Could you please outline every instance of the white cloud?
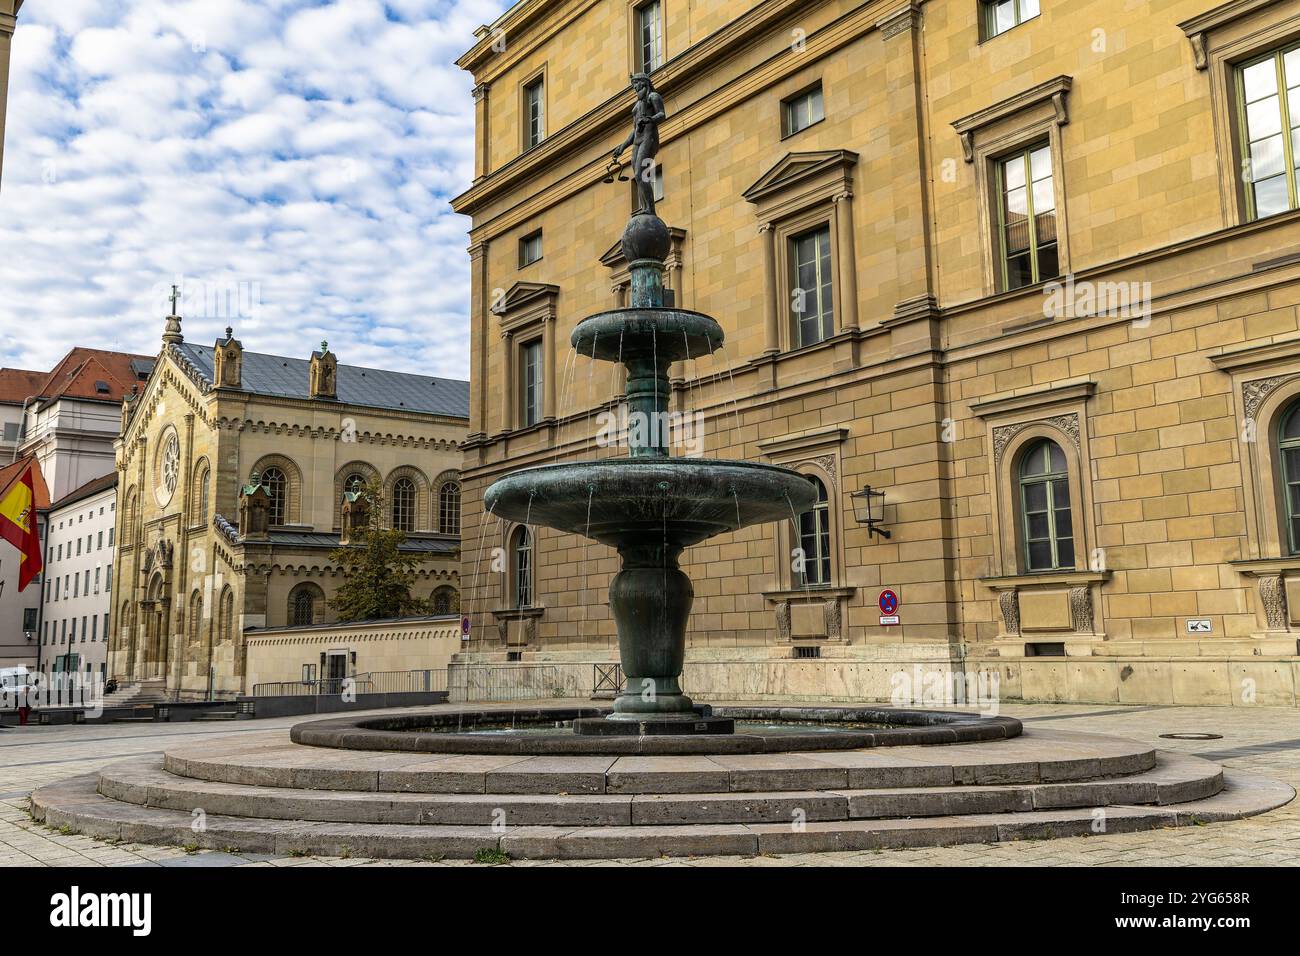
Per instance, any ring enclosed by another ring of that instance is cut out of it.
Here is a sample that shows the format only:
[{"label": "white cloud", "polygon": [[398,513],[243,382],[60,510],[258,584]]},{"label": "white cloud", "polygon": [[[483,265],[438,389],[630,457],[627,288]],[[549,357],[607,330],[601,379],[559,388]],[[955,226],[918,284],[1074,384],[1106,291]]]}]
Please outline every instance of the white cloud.
[{"label": "white cloud", "polygon": [[[471,80],[451,62],[473,43],[473,28],[498,16],[505,0],[27,0],[14,39],[0,234],[0,364],[47,368],[73,345],[157,351],[163,294],[180,275],[188,288],[185,337],[209,344],[230,323],[250,349],[305,356],[326,336],[343,361],[464,377],[467,373],[468,221],[451,213],[447,201],[467,186],[473,169]],[[256,302],[256,309],[230,316],[221,291]]]}]

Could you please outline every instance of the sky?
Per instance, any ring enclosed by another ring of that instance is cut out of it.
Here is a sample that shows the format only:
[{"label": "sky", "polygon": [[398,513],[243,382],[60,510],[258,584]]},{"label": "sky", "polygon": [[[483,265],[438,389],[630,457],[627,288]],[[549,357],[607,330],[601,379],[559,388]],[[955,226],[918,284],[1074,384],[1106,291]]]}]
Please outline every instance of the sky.
[{"label": "sky", "polygon": [[473,161],[472,80],[453,61],[474,43],[473,28],[493,20],[509,3],[497,0],[26,0],[14,35],[0,210],[0,366],[48,370],[74,345],[157,354],[173,282],[180,286],[185,340],[210,344],[230,325],[246,349],[306,358],[325,338],[343,363],[468,378],[469,220],[451,212],[448,200],[470,185]]}]

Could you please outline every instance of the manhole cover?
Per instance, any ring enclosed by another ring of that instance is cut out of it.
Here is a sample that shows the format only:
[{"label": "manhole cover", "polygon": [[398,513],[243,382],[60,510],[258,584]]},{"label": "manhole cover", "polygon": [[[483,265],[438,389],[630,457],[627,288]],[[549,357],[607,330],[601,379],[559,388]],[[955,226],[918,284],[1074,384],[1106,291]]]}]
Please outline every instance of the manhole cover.
[{"label": "manhole cover", "polygon": [[1223,739],[1222,735],[1211,733],[1166,733],[1158,736],[1163,739],[1188,740],[1198,741]]}]

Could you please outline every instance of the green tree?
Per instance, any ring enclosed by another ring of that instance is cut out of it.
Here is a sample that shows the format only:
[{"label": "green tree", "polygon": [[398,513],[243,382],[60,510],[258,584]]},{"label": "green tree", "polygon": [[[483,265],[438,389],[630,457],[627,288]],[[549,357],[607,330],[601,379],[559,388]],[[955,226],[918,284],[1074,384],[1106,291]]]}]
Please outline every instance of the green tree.
[{"label": "green tree", "polygon": [[402,530],[383,527],[384,503],[381,487],[373,481],[355,493],[366,505],[367,512],[364,524],[351,532],[349,543],[334,550],[330,557],[343,571],[344,581],[328,603],[342,621],[398,617],[431,613],[430,603],[411,594],[422,559],[419,554],[399,550],[407,535]]}]

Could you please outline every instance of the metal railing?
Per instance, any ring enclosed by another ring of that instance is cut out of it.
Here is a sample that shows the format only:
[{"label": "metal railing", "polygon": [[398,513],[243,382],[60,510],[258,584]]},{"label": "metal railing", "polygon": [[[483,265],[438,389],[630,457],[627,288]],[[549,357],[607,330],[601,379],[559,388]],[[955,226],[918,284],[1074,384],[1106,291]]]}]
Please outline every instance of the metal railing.
[{"label": "metal railing", "polygon": [[615,662],[609,664],[593,663],[592,699],[613,699],[623,692],[624,686],[623,672],[620,663]]},{"label": "metal railing", "polygon": [[300,696],[385,693],[438,692],[447,690],[447,671],[443,669],[427,669],[423,670],[367,672],[347,677],[258,683],[253,686],[252,696]]},{"label": "metal railing", "polygon": [[561,668],[551,665],[508,664],[502,665],[458,666],[450,670],[448,690],[451,700],[473,702],[533,700],[569,696],[571,689],[567,687]]}]

